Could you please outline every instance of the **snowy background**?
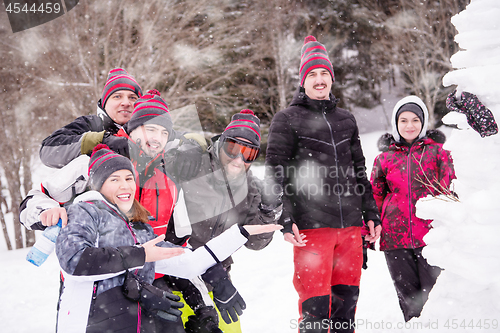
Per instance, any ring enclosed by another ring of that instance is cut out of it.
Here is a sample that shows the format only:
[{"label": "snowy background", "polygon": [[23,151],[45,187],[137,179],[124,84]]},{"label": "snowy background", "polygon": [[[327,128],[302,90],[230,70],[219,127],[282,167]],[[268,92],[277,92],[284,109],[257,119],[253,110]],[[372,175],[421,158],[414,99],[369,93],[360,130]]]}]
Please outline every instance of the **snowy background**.
[{"label": "snowy background", "polygon": [[[500,135],[482,138],[467,125],[465,115],[450,112],[443,122],[458,125],[458,130],[443,129],[448,138],[445,148],[452,151],[458,180],[454,183],[461,202],[455,203],[436,199],[420,200],[418,207],[418,216],[434,219],[434,228],[426,239],[428,246],[424,253],[430,263],[445,268],[433,290],[420,318],[404,323],[395,292],[382,252],[369,251],[368,270],[363,271],[357,313],[358,332],[500,332],[500,270],[497,240],[500,234],[500,206],[498,168],[500,164]],[[279,232],[273,241],[266,249],[257,252],[243,249],[234,255],[235,263],[232,272],[234,282],[247,303],[247,309],[241,319],[244,333],[271,332],[296,332],[297,308],[297,296],[292,284],[292,246],[284,241]],[[462,50],[451,58],[455,71],[448,73],[442,82],[447,86],[457,85],[459,91],[473,92],[500,120],[500,26],[500,0],[473,0],[466,10],[453,17],[452,21],[459,32],[456,39]],[[54,332],[59,281],[58,265],[54,254],[38,269],[24,260],[29,249],[6,251],[4,242],[0,242],[0,261],[5,269],[0,280],[0,320],[3,332]],[[395,103],[401,96],[393,96],[394,92],[385,98],[383,105],[373,110],[354,110],[362,133],[361,138],[369,172],[377,152],[376,141],[387,129],[386,113],[390,114]],[[48,171],[41,166],[34,177],[34,183]],[[264,169],[260,166],[253,166],[254,172],[261,176]]]}]

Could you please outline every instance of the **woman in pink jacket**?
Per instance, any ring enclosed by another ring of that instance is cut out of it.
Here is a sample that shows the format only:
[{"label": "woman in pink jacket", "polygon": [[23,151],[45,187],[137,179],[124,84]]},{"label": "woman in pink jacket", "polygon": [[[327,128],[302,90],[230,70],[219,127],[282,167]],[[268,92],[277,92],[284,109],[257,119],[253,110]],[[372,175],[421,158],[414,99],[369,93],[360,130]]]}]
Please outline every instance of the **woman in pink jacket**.
[{"label": "woman in pink jacket", "polygon": [[416,201],[428,195],[439,195],[439,188],[448,188],[455,176],[450,153],[441,147],[445,140],[444,134],[437,130],[427,131],[428,119],[428,111],[422,100],[415,96],[408,96],[399,101],[394,108],[392,119],[392,134],[386,134],[379,139],[379,149],[383,152],[376,157],[371,176],[374,196],[381,214],[382,226],[380,249],[384,251],[389,270],[397,292],[400,305],[406,321],[419,316],[431,290],[442,268],[429,265],[422,255],[422,249],[426,245],[423,239],[430,229],[432,220],[419,219],[416,215]]}]

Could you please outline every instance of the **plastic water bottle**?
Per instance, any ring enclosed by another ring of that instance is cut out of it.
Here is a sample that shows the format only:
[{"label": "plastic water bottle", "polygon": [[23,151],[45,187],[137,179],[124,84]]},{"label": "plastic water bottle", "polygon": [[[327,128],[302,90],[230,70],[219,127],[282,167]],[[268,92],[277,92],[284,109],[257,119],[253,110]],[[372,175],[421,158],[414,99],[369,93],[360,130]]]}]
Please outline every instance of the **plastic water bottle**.
[{"label": "plastic water bottle", "polygon": [[56,226],[47,227],[43,232],[42,235],[35,243],[27,255],[26,260],[38,267],[42,265],[46,260],[50,254],[54,251],[55,247],[55,242],[58,235],[61,229],[62,225],[61,226],[62,221],[60,218]]}]

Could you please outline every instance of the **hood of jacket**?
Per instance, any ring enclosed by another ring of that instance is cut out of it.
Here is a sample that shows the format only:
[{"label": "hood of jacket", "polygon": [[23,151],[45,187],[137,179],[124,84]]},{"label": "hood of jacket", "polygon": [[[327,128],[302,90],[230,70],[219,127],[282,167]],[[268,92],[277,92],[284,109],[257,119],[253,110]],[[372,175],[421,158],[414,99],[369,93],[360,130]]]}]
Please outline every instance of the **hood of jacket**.
[{"label": "hood of jacket", "polygon": [[428,119],[429,117],[428,110],[424,102],[417,96],[412,95],[404,98],[398,101],[394,107],[391,120],[392,130],[392,136],[396,142],[401,142],[401,137],[399,133],[397,128],[396,115],[398,111],[403,105],[411,103],[417,104],[423,111],[424,116],[424,120],[421,131],[417,139],[417,140],[423,138],[427,132],[428,124]]},{"label": "hood of jacket", "polygon": [[84,192],[74,198],[73,204],[76,204],[80,202],[99,201],[103,201],[119,215],[127,221],[128,221],[128,217],[122,212],[120,210],[116,205],[112,203],[103,196],[100,192],[94,190],[91,190]]}]

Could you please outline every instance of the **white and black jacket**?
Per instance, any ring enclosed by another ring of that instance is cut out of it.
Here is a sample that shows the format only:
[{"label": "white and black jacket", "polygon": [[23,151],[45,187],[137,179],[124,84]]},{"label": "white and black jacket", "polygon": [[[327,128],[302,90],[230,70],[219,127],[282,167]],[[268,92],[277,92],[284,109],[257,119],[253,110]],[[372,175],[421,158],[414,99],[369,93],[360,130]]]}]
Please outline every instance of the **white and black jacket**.
[{"label": "white and black jacket", "polygon": [[79,117],[67,125],[55,131],[49,136],[43,140],[41,146],[39,154],[42,162],[46,165],[55,168],[60,168],[66,165],[81,154],[81,142],[85,133],[90,132],[100,132],[105,130],[113,134],[117,133],[121,127],[110,118],[99,103],[97,107],[97,115],[87,115]]},{"label": "white and black jacket", "polygon": [[[145,263],[145,253],[143,247],[137,246],[156,237],[151,227],[143,223],[132,223],[113,205],[105,200],[99,192],[89,191],[78,197],[68,209],[68,225],[61,230],[56,242],[56,253],[63,273],[64,283],[60,297],[57,330],[61,332],[95,332],[109,329],[116,331],[129,327],[146,331],[145,327],[141,327],[140,311],[137,304],[127,299],[120,291],[127,270],[133,271],[149,284],[153,282],[155,272],[189,279],[201,274],[219,260],[224,260],[245,243],[247,239],[236,225],[206,244],[208,248],[202,247],[194,251],[186,249],[185,254],[155,263]],[[171,243],[165,242],[161,246],[172,247]],[[148,324],[143,318],[142,325]]]}]

